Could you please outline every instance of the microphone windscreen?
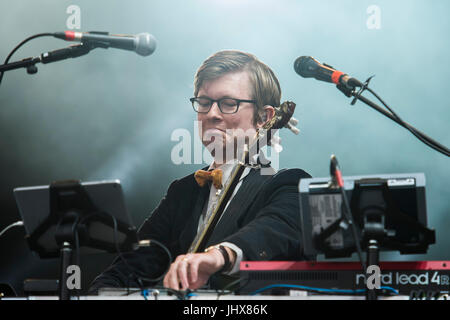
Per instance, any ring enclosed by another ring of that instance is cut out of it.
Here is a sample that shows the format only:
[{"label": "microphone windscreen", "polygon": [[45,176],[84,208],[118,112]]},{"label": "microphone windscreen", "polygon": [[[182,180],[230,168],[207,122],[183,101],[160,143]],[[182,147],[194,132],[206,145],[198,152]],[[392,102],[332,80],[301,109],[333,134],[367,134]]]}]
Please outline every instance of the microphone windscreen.
[{"label": "microphone windscreen", "polygon": [[294,63],[294,69],[296,73],[303,77],[307,78],[314,77],[316,69],[317,69],[317,61],[313,58],[310,56],[302,56],[298,58],[297,58],[295,62]]},{"label": "microphone windscreen", "polygon": [[141,33],[135,36],[135,49],[136,53],[142,56],[146,56],[150,55],[155,51],[156,47],[156,40],[151,34],[147,33]]}]

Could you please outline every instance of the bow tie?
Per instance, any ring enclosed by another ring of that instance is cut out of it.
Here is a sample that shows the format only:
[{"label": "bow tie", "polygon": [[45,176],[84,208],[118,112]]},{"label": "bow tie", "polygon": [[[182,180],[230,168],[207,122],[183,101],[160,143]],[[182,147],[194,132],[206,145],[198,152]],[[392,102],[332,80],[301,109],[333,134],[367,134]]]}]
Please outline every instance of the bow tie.
[{"label": "bow tie", "polygon": [[212,181],[212,182],[216,189],[221,189],[222,187],[222,170],[220,169],[215,169],[211,171],[199,170],[195,171],[194,177],[200,187],[203,187],[206,183],[208,181]]}]

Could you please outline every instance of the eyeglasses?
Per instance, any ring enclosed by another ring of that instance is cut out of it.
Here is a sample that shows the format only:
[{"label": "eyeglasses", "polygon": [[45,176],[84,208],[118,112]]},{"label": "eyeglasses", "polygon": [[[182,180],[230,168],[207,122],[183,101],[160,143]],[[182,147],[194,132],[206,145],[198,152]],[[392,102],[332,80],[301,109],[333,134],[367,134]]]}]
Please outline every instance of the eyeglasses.
[{"label": "eyeglasses", "polygon": [[195,98],[190,98],[190,100],[194,109],[197,113],[205,113],[205,114],[209,112],[214,102],[217,102],[219,108],[222,113],[227,114],[232,114],[237,112],[241,102],[253,103],[257,102],[253,100],[245,100],[229,98],[223,98],[218,100],[214,100],[207,98],[197,98],[193,97]]}]

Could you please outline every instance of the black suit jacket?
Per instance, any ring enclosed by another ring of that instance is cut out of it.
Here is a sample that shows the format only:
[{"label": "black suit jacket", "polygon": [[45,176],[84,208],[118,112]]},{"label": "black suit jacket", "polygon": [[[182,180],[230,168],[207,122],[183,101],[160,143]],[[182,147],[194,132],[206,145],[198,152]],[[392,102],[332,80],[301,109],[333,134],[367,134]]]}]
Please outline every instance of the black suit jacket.
[{"label": "black suit jacket", "polygon": [[[276,175],[261,175],[259,170],[252,169],[243,180],[239,189],[231,201],[208,241],[207,246],[225,241],[233,243],[243,250],[244,260],[304,260],[301,238],[298,185],[300,179],[311,176],[300,169],[281,170]],[[164,244],[169,250],[173,258],[187,252],[196,234],[199,220],[203,207],[209,195],[209,186],[199,187],[192,174],[179,180],[175,180],[169,187],[166,195],[150,216],[144,222],[139,230],[139,239],[154,239]],[[101,287],[138,287],[134,273],[143,278],[154,278],[164,273],[169,264],[167,255],[159,246],[154,245],[123,255],[126,260],[117,258],[109,268],[94,280],[90,291],[94,291]],[[156,284],[151,282],[146,285]]]}]

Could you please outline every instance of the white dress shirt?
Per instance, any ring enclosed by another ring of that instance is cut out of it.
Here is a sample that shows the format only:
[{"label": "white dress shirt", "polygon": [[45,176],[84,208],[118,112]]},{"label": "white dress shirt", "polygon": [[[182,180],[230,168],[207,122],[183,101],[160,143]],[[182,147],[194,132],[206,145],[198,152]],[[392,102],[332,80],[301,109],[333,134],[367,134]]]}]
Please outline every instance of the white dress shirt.
[{"label": "white dress shirt", "polygon": [[[217,204],[218,198],[218,189],[211,183],[210,191],[206,213],[206,217],[202,214],[199,219],[198,232],[199,232],[205,223]],[[225,274],[233,274],[239,271],[240,263],[244,258],[242,250],[234,244],[229,242],[223,242],[219,245],[225,246],[235,252],[236,258],[234,263],[230,271]],[[237,160],[235,160],[226,163],[220,166],[214,166],[214,163],[210,165],[209,170],[216,169],[222,169],[222,184],[225,185],[230,177]],[[250,171],[250,167],[246,167],[243,172],[237,185],[230,199],[225,208],[224,212],[221,217],[225,214],[225,211],[229,204],[240,187],[243,179],[247,176]]]}]

